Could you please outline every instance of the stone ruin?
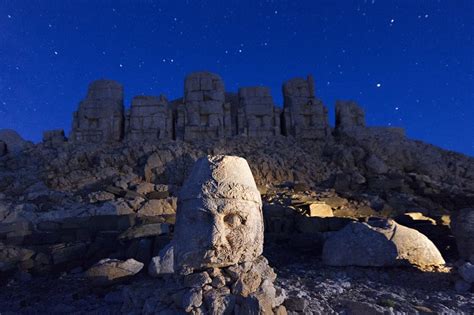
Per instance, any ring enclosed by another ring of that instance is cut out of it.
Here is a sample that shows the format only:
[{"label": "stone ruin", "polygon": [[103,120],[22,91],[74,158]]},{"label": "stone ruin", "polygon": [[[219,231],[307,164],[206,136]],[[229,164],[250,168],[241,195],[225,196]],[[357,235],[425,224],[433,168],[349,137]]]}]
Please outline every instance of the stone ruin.
[{"label": "stone ruin", "polygon": [[[187,76],[184,83],[184,97],[169,102],[165,96],[137,96],[132,99],[131,107],[124,115],[123,88],[119,83],[109,80],[99,80],[91,83],[86,97],[79,105],[78,110],[74,113],[72,130],[70,138],[73,142],[97,143],[119,141],[123,139],[134,141],[155,141],[165,139],[192,141],[206,139],[222,139],[240,135],[257,138],[269,137],[281,135],[304,139],[318,139],[323,140],[332,135],[327,116],[327,109],[315,95],[314,81],[312,77],[291,79],[283,84],[284,105],[282,110],[275,104],[268,87],[244,87],[239,89],[238,93],[226,93],[223,79],[216,74],[205,72],[194,72]],[[337,126],[365,126],[363,110],[353,102],[337,102]]]},{"label": "stone ruin", "polygon": [[97,143],[119,141],[123,139],[124,119],[123,90],[122,85],[117,82],[109,80],[98,80],[90,83],[86,98],[80,102],[78,110],[74,112],[71,139],[74,142],[80,142]]},{"label": "stone ruin", "polygon": [[362,108],[358,106],[357,102],[351,101],[347,101],[338,100],[336,103],[336,129],[341,131],[348,130],[359,127],[366,127],[365,118],[365,114]]},{"label": "stone ruin", "polygon": [[132,99],[131,107],[129,111],[126,115],[125,125],[126,135],[127,139],[134,141],[150,141],[162,139],[171,139],[173,135],[172,124],[172,113],[167,98],[161,94],[159,97],[149,96],[137,96]]},{"label": "stone ruin", "polygon": [[64,131],[60,129],[55,129],[57,130],[48,130],[43,132],[43,143],[48,147],[55,147],[62,144],[63,143],[67,140],[65,136]]},{"label": "stone ruin", "polygon": [[[262,208],[262,201],[247,161],[241,157],[219,155],[201,158],[196,162],[190,175],[180,192],[174,236],[171,244],[162,250],[159,257],[153,258],[148,272],[153,276],[171,276],[161,291],[165,291],[153,307],[154,311],[166,311],[177,312],[182,311],[195,314],[284,314],[285,308],[282,304],[285,298],[284,292],[274,286],[276,275],[266,259],[262,256],[264,232]],[[173,305],[168,305],[170,300],[174,301]]]},{"label": "stone ruin", "polygon": [[185,80],[184,95],[183,104],[177,110],[177,117],[176,119],[177,129],[176,133],[186,141],[207,138],[214,139],[226,137],[231,135],[230,104],[225,103],[225,89],[223,80],[218,75],[206,72],[195,72],[187,76]]},{"label": "stone ruin", "polygon": [[238,133],[252,137],[262,137],[275,136],[281,134],[280,123],[280,109],[276,108],[269,88],[265,87],[247,87],[243,88],[240,88],[238,93],[239,101],[238,115],[237,118]]},{"label": "stone ruin", "polygon": [[283,116],[283,134],[305,139],[321,139],[330,135],[330,128],[327,119],[327,110],[321,101],[315,97],[314,78],[310,75],[306,80],[302,78],[295,78],[288,81],[283,84],[284,105]]}]

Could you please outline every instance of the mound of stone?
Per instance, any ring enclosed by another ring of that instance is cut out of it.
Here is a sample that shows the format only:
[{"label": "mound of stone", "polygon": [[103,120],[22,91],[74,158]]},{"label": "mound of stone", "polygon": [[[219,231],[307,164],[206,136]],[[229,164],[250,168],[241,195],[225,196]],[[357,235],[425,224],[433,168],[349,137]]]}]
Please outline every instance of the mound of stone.
[{"label": "mound of stone", "polygon": [[408,264],[421,267],[441,265],[445,262],[439,251],[433,243],[425,236],[417,231],[398,224],[392,220],[376,219],[378,220],[370,220],[366,223],[354,222],[349,224],[343,229],[330,236],[325,243],[323,249],[323,262],[328,265],[335,266],[366,266],[371,267],[394,266],[404,265]]}]

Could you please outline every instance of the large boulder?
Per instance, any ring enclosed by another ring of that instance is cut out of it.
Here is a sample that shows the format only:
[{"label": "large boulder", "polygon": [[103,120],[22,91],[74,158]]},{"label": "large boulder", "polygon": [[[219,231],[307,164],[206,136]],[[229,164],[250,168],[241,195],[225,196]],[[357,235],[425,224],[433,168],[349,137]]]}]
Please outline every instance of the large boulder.
[{"label": "large boulder", "polygon": [[443,265],[445,261],[436,247],[427,237],[417,231],[398,224],[392,220],[371,220],[367,223],[354,222],[349,224],[343,229],[330,236],[324,245],[323,250],[323,262],[328,265],[337,266],[370,266],[374,267],[403,265],[408,264],[422,267],[438,265]]},{"label": "large boulder", "polygon": [[474,208],[467,208],[457,211],[452,215],[451,222],[451,226],[454,237],[455,236],[458,249],[460,257],[468,259],[474,255]]},{"label": "large boulder", "polygon": [[197,269],[215,267],[224,267],[247,261],[251,261],[263,253],[263,226],[262,201],[247,161],[241,157],[219,155],[205,157],[198,160],[195,165],[190,176],[183,186],[178,203],[174,240],[175,244],[175,258],[176,266],[185,269]]}]

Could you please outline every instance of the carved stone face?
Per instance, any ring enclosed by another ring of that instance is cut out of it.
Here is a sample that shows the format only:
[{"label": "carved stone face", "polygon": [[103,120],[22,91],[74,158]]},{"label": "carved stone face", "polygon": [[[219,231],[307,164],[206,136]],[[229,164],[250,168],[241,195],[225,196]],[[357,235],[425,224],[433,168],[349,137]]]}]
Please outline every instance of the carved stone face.
[{"label": "carved stone face", "polygon": [[251,261],[262,253],[263,247],[263,223],[260,196],[247,163],[244,159],[230,156],[217,156],[198,159],[190,177],[183,187],[178,204],[177,219],[175,233],[175,261],[178,269],[198,269],[212,267],[223,267],[246,261]]}]

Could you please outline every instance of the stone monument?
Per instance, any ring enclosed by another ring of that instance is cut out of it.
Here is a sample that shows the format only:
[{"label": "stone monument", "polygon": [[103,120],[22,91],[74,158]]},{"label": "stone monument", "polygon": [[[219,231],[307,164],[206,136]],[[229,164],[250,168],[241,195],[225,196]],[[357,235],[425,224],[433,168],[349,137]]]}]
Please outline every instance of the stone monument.
[{"label": "stone monument", "polygon": [[188,75],[185,80],[185,84],[183,106],[179,106],[178,111],[181,111],[177,115],[177,126],[184,128],[184,132],[177,131],[178,134],[182,133],[184,140],[209,139],[216,139],[231,136],[231,127],[230,104],[225,103],[225,92],[224,83],[220,76],[207,72],[196,72]]},{"label": "stone monument", "polygon": [[284,107],[283,116],[283,134],[292,136],[303,139],[322,139],[326,137],[330,134],[330,129],[327,118],[327,110],[322,101],[316,98],[313,78],[310,74],[307,79],[299,78],[294,78],[288,81],[283,84]]},{"label": "stone monument", "polygon": [[336,129],[341,130],[349,130],[355,127],[366,127],[365,119],[365,115],[364,111],[356,102],[352,101],[348,101],[338,100],[335,107],[336,109]]},{"label": "stone monument", "polygon": [[[286,297],[282,290],[274,286],[276,275],[263,254],[263,225],[262,202],[250,169],[245,159],[239,157],[222,155],[205,157],[198,160],[182,189],[179,198],[174,237],[171,246],[164,250],[160,259],[165,275],[170,272],[169,254],[174,252],[174,274],[168,281],[168,292],[177,292],[170,297],[164,294],[153,308],[163,310],[162,304],[173,300],[175,304],[166,307],[168,311],[176,312],[183,311],[195,314],[286,314],[286,309],[281,305]],[[154,277],[159,274],[150,272]]]},{"label": "stone monument", "polygon": [[269,88],[265,87],[247,87],[239,89],[239,104],[237,121],[238,129],[238,134],[243,134],[252,137],[265,137],[278,135],[281,133],[280,128],[280,110],[274,106],[274,103]]},{"label": "stone monument", "polygon": [[135,96],[132,100],[130,111],[127,114],[125,127],[126,133],[126,138],[133,141],[150,141],[162,139],[172,139],[173,134],[172,115],[167,98],[161,94],[159,97],[149,96]]},{"label": "stone monument", "polygon": [[119,141],[123,138],[124,119],[123,90],[122,85],[117,82],[109,80],[97,80],[90,84],[86,98],[80,102],[78,110],[74,112],[71,136],[72,141],[77,142],[97,143]]}]

